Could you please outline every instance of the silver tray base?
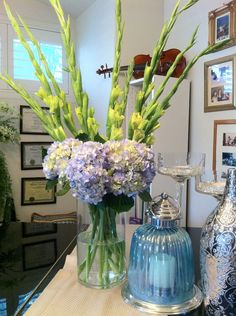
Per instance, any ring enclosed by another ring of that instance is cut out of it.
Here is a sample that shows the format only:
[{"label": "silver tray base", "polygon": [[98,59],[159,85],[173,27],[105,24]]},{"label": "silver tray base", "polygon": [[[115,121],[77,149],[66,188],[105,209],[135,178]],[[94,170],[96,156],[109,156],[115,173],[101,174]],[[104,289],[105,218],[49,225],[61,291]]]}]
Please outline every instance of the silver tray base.
[{"label": "silver tray base", "polygon": [[150,314],[154,314],[159,316],[176,315],[183,315],[193,310],[198,308],[201,304],[203,300],[203,296],[201,292],[197,286],[195,284],[194,289],[195,294],[192,299],[186,301],[181,304],[173,305],[159,305],[140,300],[134,297],[131,293],[129,287],[128,282],[126,282],[123,287],[121,293],[123,298],[125,302],[139,310]]}]

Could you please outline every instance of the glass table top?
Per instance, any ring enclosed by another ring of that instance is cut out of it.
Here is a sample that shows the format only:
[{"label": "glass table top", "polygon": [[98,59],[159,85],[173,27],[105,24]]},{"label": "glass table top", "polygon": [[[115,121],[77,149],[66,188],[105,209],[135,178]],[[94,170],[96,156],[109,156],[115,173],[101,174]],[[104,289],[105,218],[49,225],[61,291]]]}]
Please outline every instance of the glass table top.
[{"label": "glass table top", "polygon": [[29,307],[40,294],[54,276],[59,269],[63,267],[66,255],[72,251],[76,243],[76,235],[77,229],[76,224],[27,223],[15,222],[0,227],[0,316],[23,315],[24,311]]}]

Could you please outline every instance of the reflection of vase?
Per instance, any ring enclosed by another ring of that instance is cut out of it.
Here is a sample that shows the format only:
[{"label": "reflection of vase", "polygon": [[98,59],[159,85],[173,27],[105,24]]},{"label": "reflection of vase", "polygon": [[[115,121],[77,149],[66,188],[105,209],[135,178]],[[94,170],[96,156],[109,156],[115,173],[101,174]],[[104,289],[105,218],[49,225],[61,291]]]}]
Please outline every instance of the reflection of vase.
[{"label": "reflection of vase", "polygon": [[204,296],[204,300],[206,311],[206,315],[212,316],[219,315],[235,316],[236,308],[236,169],[229,169],[228,172],[224,195],[222,200],[213,212],[208,218],[206,223],[202,230],[201,243],[201,278]]},{"label": "reflection of vase", "polygon": [[126,274],[125,263],[125,251],[124,230],[124,226],[122,222],[116,224],[116,212],[102,203],[97,204],[99,205],[89,205],[90,210],[91,224],[86,231],[80,233],[77,240],[78,258],[78,281],[86,286],[101,289],[110,288],[120,284],[124,279]]}]

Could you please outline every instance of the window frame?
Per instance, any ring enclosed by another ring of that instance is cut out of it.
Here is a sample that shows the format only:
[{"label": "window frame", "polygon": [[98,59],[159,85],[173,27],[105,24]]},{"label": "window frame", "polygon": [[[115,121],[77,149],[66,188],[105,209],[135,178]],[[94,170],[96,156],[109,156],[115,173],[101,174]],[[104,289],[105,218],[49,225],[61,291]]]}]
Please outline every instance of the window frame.
[{"label": "window frame", "polygon": [[[15,82],[20,84],[27,90],[31,92],[36,92],[41,85],[39,81],[32,80],[14,79],[13,75],[14,69],[13,70],[14,64],[14,60],[13,43],[14,39],[18,39],[16,34],[14,30],[10,24],[7,24],[7,31],[8,37],[7,35],[8,51],[7,57],[8,63],[8,67],[7,67],[9,75],[13,78]],[[65,51],[61,39],[60,32],[52,30],[45,29],[29,26],[30,30],[38,41],[54,45],[58,45],[62,46],[62,68],[64,68],[66,64]],[[63,77],[62,75],[63,82],[59,84],[60,88],[64,90],[66,94],[69,94],[69,77],[68,73],[62,70]]]}]

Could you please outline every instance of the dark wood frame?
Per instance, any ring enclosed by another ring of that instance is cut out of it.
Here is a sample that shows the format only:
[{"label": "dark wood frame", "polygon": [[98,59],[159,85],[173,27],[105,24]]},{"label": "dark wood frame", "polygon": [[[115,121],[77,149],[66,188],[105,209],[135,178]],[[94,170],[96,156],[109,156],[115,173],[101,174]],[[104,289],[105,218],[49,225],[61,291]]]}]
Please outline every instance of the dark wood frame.
[{"label": "dark wood frame", "polygon": [[[23,271],[33,270],[50,266],[56,262],[57,256],[57,243],[56,239],[50,239],[46,240],[37,242],[24,244],[22,247],[23,261]],[[31,248],[30,250],[31,252],[33,246],[36,246],[40,244],[45,244],[48,243],[52,243],[54,259],[50,262],[48,262],[44,264],[40,264],[36,266],[29,266],[29,263],[27,267],[26,256],[26,251],[30,251],[26,248]]]},{"label": "dark wood frame", "polygon": [[[32,114],[36,116],[36,115],[33,111],[30,106],[24,105],[20,105],[20,134],[38,135],[50,135],[46,132],[36,132],[24,131],[23,129],[24,113],[24,109],[30,109],[32,110]],[[49,109],[48,107],[42,107],[42,109],[46,110],[50,110]]]},{"label": "dark wood frame", "polygon": [[51,189],[52,191],[53,200],[51,200],[43,202],[38,202],[40,201],[33,202],[33,201],[29,203],[24,202],[25,188],[24,182],[25,183],[27,181],[40,181],[45,180],[45,186],[46,184],[47,179],[43,177],[27,177],[25,178],[21,178],[21,205],[31,205],[48,204],[55,204],[56,202],[56,186]]},{"label": "dark wood frame", "polygon": [[215,39],[216,27],[216,20],[220,17],[228,13],[230,17],[229,36],[230,41],[228,44],[221,48],[222,49],[223,49],[227,48],[236,44],[236,35],[235,31],[236,27],[236,0],[233,0],[226,4],[225,4],[221,7],[209,12],[208,14],[209,32],[209,44],[214,44],[216,43]]},{"label": "dark wood frame", "polygon": [[[43,142],[21,142],[21,170],[28,170],[43,169],[43,168],[42,164],[41,166],[37,166],[33,167],[35,166],[26,167],[24,164],[24,152],[25,154],[24,147],[27,146],[35,146],[46,145],[50,145],[53,143],[51,142],[45,142],[41,141]],[[42,156],[43,158],[43,154],[42,152]],[[42,160],[43,162],[43,159]]]},{"label": "dark wood frame", "polygon": [[216,166],[217,152],[216,154],[217,146],[217,134],[218,126],[221,125],[230,125],[235,124],[236,126],[236,118],[235,120],[229,119],[225,120],[215,120],[214,122],[213,139],[213,154],[212,169],[215,170],[216,170]]},{"label": "dark wood frame", "polygon": [[[235,92],[236,94],[235,87],[235,65],[236,55],[231,55],[224,57],[220,58],[210,61],[204,63],[204,112],[209,112],[227,110],[235,110],[236,108],[234,104],[235,104]],[[209,86],[211,89],[211,86],[208,79],[209,79],[209,70],[211,66],[218,65],[222,64],[228,62],[232,62],[232,103],[227,104],[211,105],[208,104],[209,98],[208,100]]]},{"label": "dark wood frame", "polygon": [[[24,238],[41,235],[53,234],[57,233],[57,224],[51,223],[22,223],[22,237]],[[38,229],[34,230],[35,226]]]}]

